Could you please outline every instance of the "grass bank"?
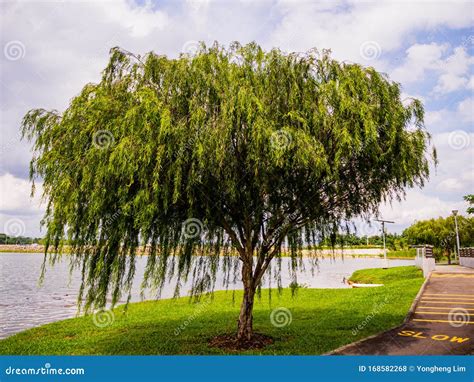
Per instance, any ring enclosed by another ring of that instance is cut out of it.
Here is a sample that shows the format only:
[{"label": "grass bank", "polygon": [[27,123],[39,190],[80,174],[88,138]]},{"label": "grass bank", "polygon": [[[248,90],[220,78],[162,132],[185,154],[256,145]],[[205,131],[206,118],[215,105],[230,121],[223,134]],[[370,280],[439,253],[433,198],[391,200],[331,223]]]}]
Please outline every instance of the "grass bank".
[{"label": "grass bank", "polygon": [[[91,315],[61,321],[25,331],[0,341],[0,354],[74,355],[151,354],[226,354],[223,350],[209,347],[208,340],[221,333],[232,333],[235,329],[241,296],[241,292],[220,291],[215,293],[214,299],[204,299],[199,303],[190,303],[188,298],[145,302],[130,304],[125,314],[123,306],[117,307],[112,313],[95,316]],[[256,301],[254,313],[254,327],[256,331],[272,336],[276,342],[262,350],[246,352],[242,354],[322,354],[338,347],[395,326],[402,322],[423,281],[421,272],[414,267],[398,267],[387,269],[368,269],[355,272],[350,280],[361,283],[384,283],[384,287],[360,289],[299,289],[293,298],[287,288],[279,296],[274,290],[270,299],[268,290],[262,291],[261,299]]]},{"label": "grass bank", "polygon": [[414,259],[416,256],[416,250],[415,248],[411,248],[409,249],[397,250],[393,251],[389,251],[387,252],[387,256],[388,258],[397,259]]}]

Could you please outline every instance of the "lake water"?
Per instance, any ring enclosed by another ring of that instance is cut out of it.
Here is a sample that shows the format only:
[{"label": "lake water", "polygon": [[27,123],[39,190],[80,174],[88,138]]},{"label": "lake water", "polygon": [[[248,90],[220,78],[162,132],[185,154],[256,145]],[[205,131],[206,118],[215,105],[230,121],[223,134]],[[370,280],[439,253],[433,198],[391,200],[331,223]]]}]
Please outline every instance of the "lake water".
[{"label": "lake water", "polygon": [[[0,338],[4,338],[20,331],[47,323],[75,316],[77,311],[76,304],[77,293],[80,285],[80,275],[77,271],[70,276],[67,257],[53,267],[48,267],[44,282],[40,287],[38,283],[43,256],[38,254],[0,253]],[[385,260],[378,258],[336,258],[319,258],[317,268],[311,267],[309,259],[305,259],[306,271],[301,271],[297,273],[298,283],[311,288],[349,288],[344,282],[355,270],[367,268],[380,268],[385,266]],[[136,274],[132,290],[132,301],[141,301],[140,294],[140,287],[146,262],[146,257],[137,258]],[[291,281],[288,258],[282,258],[282,281],[283,287],[287,287]],[[397,266],[414,265],[414,260],[389,260],[389,267]],[[168,298],[173,296],[174,290],[174,284],[164,286],[161,298]],[[225,288],[222,284],[223,277],[217,276],[216,290]],[[188,282],[182,286],[181,295],[185,295],[189,290],[190,286]],[[240,282],[228,288],[237,290],[241,286]],[[152,297],[145,294],[147,299]]]}]

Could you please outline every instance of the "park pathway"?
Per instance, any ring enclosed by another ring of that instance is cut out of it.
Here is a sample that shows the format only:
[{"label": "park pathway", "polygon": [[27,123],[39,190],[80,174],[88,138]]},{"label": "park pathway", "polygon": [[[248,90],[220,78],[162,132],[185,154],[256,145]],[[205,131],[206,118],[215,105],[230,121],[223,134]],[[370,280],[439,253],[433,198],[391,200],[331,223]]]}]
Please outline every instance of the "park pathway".
[{"label": "park pathway", "polygon": [[460,266],[437,266],[426,283],[422,292],[418,296],[406,322],[398,327],[358,342],[337,349],[330,354],[349,355],[458,355],[474,354],[474,269]]}]

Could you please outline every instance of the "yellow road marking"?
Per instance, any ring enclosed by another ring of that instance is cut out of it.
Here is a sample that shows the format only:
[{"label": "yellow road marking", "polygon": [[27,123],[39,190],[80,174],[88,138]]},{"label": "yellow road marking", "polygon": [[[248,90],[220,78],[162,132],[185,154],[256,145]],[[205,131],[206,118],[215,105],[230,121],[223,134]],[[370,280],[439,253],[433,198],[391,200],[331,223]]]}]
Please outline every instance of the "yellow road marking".
[{"label": "yellow road marking", "polygon": [[458,304],[465,305],[463,304],[470,305],[474,305],[474,302],[453,301],[437,301],[422,299],[421,302],[433,304]]},{"label": "yellow road marking", "polygon": [[[450,312],[453,308],[449,307],[439,307],[423,306],[418,306],[418,308],[435,309],[449,309]],[[462,308],[465,310],[470,311],[474,311],[474,309],[470,308]]]},{"label": "yellow road marking", "polygon": [[474,278],[474,275],[466,274],[432,274],[431,278],[432,277],[439,278]]},{"label": "yellow road marking", "polygon": [[441,293],[439,294],[425,293],[422,295],[429,296],[460,296],[473,297],[474,299],[474,294],[457,294]]},{"label": "yellow road marking", "polygon": [[[449,320],[439,320],[421,319],[413,319],[413,321],[431,322],[449,323],[452,323],[457,321]],[[466,322],[462,324],[474,324],[474,320],[473,322]]]},{"label": "yellow road marking", "polygon": [[[446,315],[447,314],[451,312],[425,312],[415,311],[416,314],[442,314]],[[458,311],[454,310],[453,313],[455,315],[461,315],[466,316],[464,315],[470,316],[474,316],[474,314],[467,313],[466,315],[465,313]]]},{"label": "yellow road marking", "polygon": [[440,297],[433,297],[424,295],[424,296],[421,297],[423,298],[437,300],[449,299],[452,300],[465,300],[474,301],[474,298],[462,297],[454,297],[450,296]]}]

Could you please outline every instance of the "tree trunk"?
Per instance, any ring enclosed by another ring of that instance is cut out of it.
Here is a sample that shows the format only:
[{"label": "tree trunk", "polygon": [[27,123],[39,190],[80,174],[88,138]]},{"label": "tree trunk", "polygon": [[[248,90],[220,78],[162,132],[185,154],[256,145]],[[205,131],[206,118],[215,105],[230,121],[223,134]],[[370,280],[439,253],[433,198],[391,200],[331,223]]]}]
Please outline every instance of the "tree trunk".
[{"label": "tree trunk", "polygon": [[238,340],[250,340],[253,335],[253,308],[255,292],[255,288],[251,282],[247,283],[244,280],[244,295],[241,307],[238,323],[238,329],[237,336]]}]

